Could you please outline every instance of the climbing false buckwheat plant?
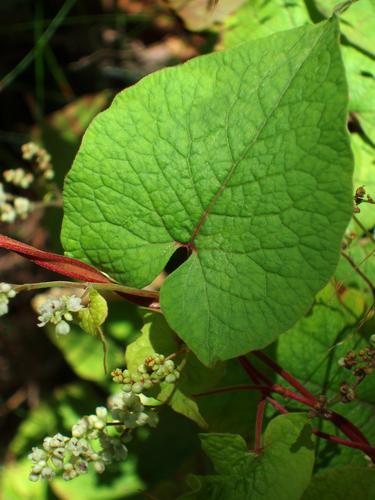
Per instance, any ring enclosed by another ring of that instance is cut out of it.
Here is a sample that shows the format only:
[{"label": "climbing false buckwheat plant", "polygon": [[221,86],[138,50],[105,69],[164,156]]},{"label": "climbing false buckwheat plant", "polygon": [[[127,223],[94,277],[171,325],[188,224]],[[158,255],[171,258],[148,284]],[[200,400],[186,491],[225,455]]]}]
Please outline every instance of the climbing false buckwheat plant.
[{"label": "climbing false buckwheat plant", "polygon": [[[258,19],[270,19],[274,2],[245,2],[236,22],[224,29],[221,50],[148,76],[116,97],[112,105],[92,121],[64,184],[64,213],[61,235],[65,256],[52,254],[0,235],[1,246],[30,259],[40,266],[75,280],[21,284],[0,283],[0,315],[7,314],[10,300],[19,292],[56,288],[63,294],[51,296],[37,307],[38,327],[45,327],[57,345],[72,345],[84,332],[103,345],[105,372],[108,364],[112,380],[106,405],[100,400],[94,414],[81,417],[69,431],[46,437],[40,446],[32,448],[30,480],[61,478],[68,481],[93,470],[101,475],[115,461],[126,461],[132,441],[149,434],[145,429],[157,427],[164,404],[202,429],[199,439],[212,464],[209,475],[195,475],[190,484],[194,499],[238,498],[307,500],[321,498],[321,484],[335,482],[340,499],[353,484],[369,484],[375,493],[374,403],[372,387],[375,365],[373,318],[375,296],[374,273],[374,185],[369,173],[373,160],[374,125],[356,101],[359,92],[369,93],[371,44],[365,36],[353,36],[352,4],[366,5],[366,0],[344,2],[331,17],[324,2],[315,1],[323,21],[313,25],[303,2],[276,7],[288,20],[290,30],[268,34],[281,23],[260,23]],[[29,165],[5,171],[0,188],[0,217],[5,223],[24,218],[39,204],[62,202],[52,187],[52,162],[47,150],[30,142],[22,147],[23,158]],[[122,314],[122,299],[132,303],[136,326],[130,334],[116,330],[116,317],[106,303],[112,299]],[[191,455],[179,468],[197,461],[196,439],[191,439]],[[297,9],[302,21],[297,29],[290,9]],[[79,374],[81,358],[75,365],[67,354],[66,359]],[[18,194],[27,189],[36,193],[33,199]],[[353,63],[353,55],[362,43],[360,57]],[[181,439],[180,427],[167,429]],[[205,469],[202,458],[192,474]],[[186,435],[196,436],[192,425]]]}]

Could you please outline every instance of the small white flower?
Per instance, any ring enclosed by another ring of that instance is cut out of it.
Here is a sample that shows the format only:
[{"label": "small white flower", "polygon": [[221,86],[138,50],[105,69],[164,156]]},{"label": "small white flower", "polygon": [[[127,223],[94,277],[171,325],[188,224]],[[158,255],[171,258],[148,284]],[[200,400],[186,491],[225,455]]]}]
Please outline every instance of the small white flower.
[{"label": "small white flower", "polygon": [[61,335],[65,335],[69,334],[70,330],[70,326],[69,325],[66,321],[63,320],[58,323],[57,324],[55,330],[56,334]]},{"label": "small white flower", "polygon": [[30,207],[31,207],[30,201],[26,198],[22,197],[17,197],[14,201],[14,207],[17,215],[22,218],[26,218],[30,211]]},{"label": "small white flower", "polygon": [[56,333],[60,335],[67,335],[70,331],[69,322],[73,320],[73,314],[84,308],[79,297],[72,295],[70,296],[66,296],[56,299],[48,299],[39,307],[38,326],[42,327],[49,323],[56,325]]},{"label": "small white flower", "polygon": [[84,307],[81,302],[81,298],[74,295],[72,295],[67,297],[66,304],[68,311],[73,312],[77,312],[83,308]]},{"label": "small white flower", "polygon": [[6,200],[6,193],[4,192],[4,188],[2,183],[0,183],[0,208]]},{"label": "small white flower", "polygon": [[99,474],[103,473],[105,469],[105,465],[103,461],[96,461],[95,463],[94,461],[94,466],[95,472],[99,473]]},{"label": "small white flower", "polygon": [[9,223],[13,223],[15,221],[16,217],[16,212],[11,204],[7,203],[3,203],[0,208],[1,210],[1,215],[0,220],[3,222]]},{"label": "small white flower", "polygon": [[12,288],[10,284],[6,283],[0,283],[0,316],[7,314],[9,309],[8,305],[9,303],[9,299],[14,298],[16,294],[16,291]]},{"label": "small white flower", "polygon": [[8,304],[9,301],[6,298],[5,300],[1,298],[0,299],[0,316],[6,315],[8,312],[9,311]]}]

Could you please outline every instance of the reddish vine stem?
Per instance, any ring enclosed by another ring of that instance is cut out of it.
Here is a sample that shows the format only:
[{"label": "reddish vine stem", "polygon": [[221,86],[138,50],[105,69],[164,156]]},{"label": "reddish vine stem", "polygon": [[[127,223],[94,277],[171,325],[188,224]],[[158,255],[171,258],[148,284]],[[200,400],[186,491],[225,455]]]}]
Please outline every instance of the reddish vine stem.
[{"label": "reddish vine stem", "polygon": [[254,451],[257,455],[258,454],[262,451],[262,437],[263,421],[265,408],[267,400],[264,397],[259,403],[257,407],[256,421],[255,438],[255,447]]},{"label": "reddish vine stem", "polygon": [[[297,389],[302,394],[297,394],[289,388],[284,387],[279,384],[268,383],[270,379],[253,366],[245,356],[240,356],[239,361],[250,378],[257,383],[260,379],[267,380],[267,389],[261,389],[264,398],[268,400],[270,392],[275,392],[284,397],[289,398],[317,410],[317,399],[302,386],[300,382],[274,362],[267,357],[258,356],[261,360],[266,359],[265,363],[272,369]],[[375,464],[375,448],[371,447],[367,439],[358,428],[343,416],[333,411],[328,410],[320,415],[325,419],[330,421],[348,437],[350,441],[320,432],[319,436],[344,445],[360,449],[369,455]],[[280,413],[285,413],[283,409]]]},{"label": "reddish vine stem", "polygon": [[285,398],[292,399],[303,404],[312,408],[315,408],[315,402],[310,399],[306,397],[296,393],[288,388],[284,387],[279,384],[272,384],[269,388],[271,392],[275,392],[285,397]]},{"label": "reddish vine stem", "polygon": [[312,432],[316,435],[331,442],[338,443],[338,444],[353,448],[358,449],[362,451],[371,457],[375,454],[375,448],[372,447],[363,443],[344,439],[318,430],[319,429],[312,429]]},{"label": "reddish vine stem", "polygon": [[240,363],[243,367],[244,369],[250,377],[255,383],[259,383],[261,380],[268,385],[272,385],[272,380],[253,366],[251,362],[248,360],[246,356],[240,356],[238,359]]},{"label": "reddish vine stem", "polygon": [[244,391],[255,390],[263,392],[264,391],[268,391],[268,387],[266,386],[261,385],[257,384],[255,385],[241,384],[243,385],[228,386],[210,390],[208,391],[193,394],[194,397],[199,397],[211,395],[228,392],[239,391]]},{"label": "reddish vine stem", "polygon": [[[268,386],[273,383],[268,377],[255,368],[245,356],[240,356],[238,359],[240,363],[243,367],[254,383],[259,383],[262,379]],[[263,394],[267,400],[275,409],[281,413],[287,413],[287,410],[278,402],[269,395],[269,388],[267,387],[261,390]]]},{"label": "reddish vine stem", "polygon": [[282,414],[284,414],[288,413],[288,410],[276,400],[268,396],[267,399],[268,403],[269,401],[271,405]]},{"label": "reddish vine stem", "polygon": [[359,441],[366,445],[370,444],[367,439],[358,428],[343,416],[331,410],[326,418],[326,419],[331,421],[348,437],[354,441]]},{"label": "reddish vine stem", "polygon": [[315,396],[309,391],[296,379],[292,375],[287,372],[279,365],[265,354],[259,351],[255,351],[251,353],[259,359],[277,373],[301,394],[312,401],[317,402]]}]

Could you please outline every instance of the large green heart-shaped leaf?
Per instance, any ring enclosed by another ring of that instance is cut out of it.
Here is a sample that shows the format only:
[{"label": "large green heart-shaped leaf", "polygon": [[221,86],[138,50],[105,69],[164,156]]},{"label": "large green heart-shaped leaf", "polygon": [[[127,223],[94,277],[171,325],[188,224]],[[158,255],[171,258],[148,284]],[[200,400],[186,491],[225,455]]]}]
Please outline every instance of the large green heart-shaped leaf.
[{"label": "large green heart-shaped leaf", "polygon": [[98,116],[89,128],[65,185],[65,211],[62,240],[68,254],[92,263],[120,281],[132,286],[144,286],[158,275],[177,248],[186,247],[190,254],[188,260],[166,279],[161,290],[161,305],[169,324],[205,364],[225,359],[265,346],[293,324],[307,309],[316,293],[331,275],[337,262],[340,241],[352,210],[351,191],[352,162],[346,128],[347,89],[339,50],[337,21],[333,19],[316,26],[308,26],[276,34],[227,51],[197,58],[181,66],[157,72],[117,96],[109,110]]}]

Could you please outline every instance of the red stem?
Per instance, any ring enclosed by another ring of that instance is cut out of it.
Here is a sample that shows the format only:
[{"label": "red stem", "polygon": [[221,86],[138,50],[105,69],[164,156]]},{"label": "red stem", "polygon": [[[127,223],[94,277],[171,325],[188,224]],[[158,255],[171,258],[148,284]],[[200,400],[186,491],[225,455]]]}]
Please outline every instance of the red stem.
[{"label": "red stem", "polygon": [[252,385],[244,384],[242,385],[228,386],[210,390],[194,394],[193,393],[193,397],[198,397],[212,395],[222,393],[235,391],[239,391],[258,390],[262,392],[265,390],[268,391],[268,387],[256,384],[258,385]]},{"label": "red stem", "polygon": [[85,282],[109,283],[114,282],[101,272],[89,265],[78,260],[52,253],[43,251],[31,246],[0,234],[0,247],[14,252],[32,261],[36,264],[40,266],[62,275]]},{"label": "red stem", "polygon": [[283,406],[276,400],[268,396],[267,399],[268,402],[277,410],[282,414],[284,414],[288,413],[287,409]]},{"label": "red stem", "polygon": [[370,444],[366,437],[362,433],[358,428],[343,416],[331,410],[330,415],[327,419],[332,421],[345,435],[354,441],[359,441],[366,445]]},{"label": "red stem", "polygon": [[259,403],[257,409],[256,419],[255,442],[255,447],[254,451],[257,455],[261,452],[262,448],[262,438],[263,420],[266,403],[266,399],[263,398]]},{"label": "red stem", "polygon": [[331,435],[327,433],[320,431],[317,429],[312,429],[312,432],[316,435],[331,442],[337,443],[345,446],[361,450],[365,453],[371,457],[375,457],[375,448],[357,441],[346,440],[336,436]]},{"label": "red stem", "polygon": [[261,381],[265,382],[268,385],[272,385],[272,380],[253,366],[253,364],[248,360],[246,356],[240,356],[238,359],[240,363],[243,367],[244,369],[252,379],[255,383],[259,383]]},{"label": "red stem", "polygon": [[269,388],[271,392],[275,392],[287,398],[289,398],[313,408],[315,408],[315,403],[310,399],[296,393],[290,389],[282,386],[278,384],[272,384]]},{"label": "red stem", "polygon": [[[83,282],[96,283],[113,283],[115,282],[103,273],[92,266],[75,259],[63,256],[53,253],[40,250],[36,248],[3,235],[0,235],[0,247],[14,252],[28,259],[39,266],[50,270],[54,272]],[[125,293],[118,293],[124,298],[130,302],[146,307],[151,307],[157,303],[157,298],[141,296]]]},{"label": "red stem", "polygon": [[[302,394],[297,394],[293,391],[278,384],[268,383],[267,390],[262,388],[261,392],[269,401],[269,392],[275,392],[287,398],[292,399],[312,408],[316,409],[317,399],[301,385],[302,384],[267,356],[257,351],[253,353],[266,364],[280,375]],[[322,417],[330,421],[348,437],[350,441],[332,436],[332,440],[345,445],[364,450],[370,457],[375,464],[375,449],[371,447],[367,439],[358,428],[343,416],[333,411],[327,411]],[[252,380],[257,382],[261,379],[264,381],[269,379],[253,366],[244,355],[238,358],[241,364]],[[285,408],[280,405],[274,400],[269,402],[275,407],[280,406],[279,410],[282,414],[286,412]],[[322,433],[321,437],[325,437],[325,433]]]},{"label": "red stem", "polygon": [[[259,383],[262,379],[268,386],[272,385],[272,381],[265,375],[255,368],[252,364],[247,358],[246,356],[240,356],[238,359],[240,363],[248,374],[254,383]],[[262,393],[266,396],[267,401],[277,410],[281,413],[287,413],[287,411],[281,404],[271,397],[269,395],[269,387],[262,389]]]},{"label": "red stem", "polygon": [[313,402],[317,402],[315,396],[309,391],[296,379],[292,375],[286,371],[274,361],[265,354],[259,351],[253,351],[251,354],[255,356],[277,373],[293,387],[308,399],[309,399]]}]

